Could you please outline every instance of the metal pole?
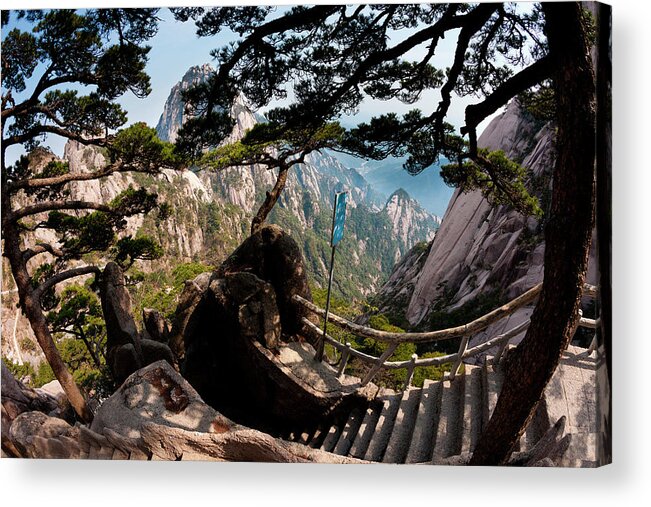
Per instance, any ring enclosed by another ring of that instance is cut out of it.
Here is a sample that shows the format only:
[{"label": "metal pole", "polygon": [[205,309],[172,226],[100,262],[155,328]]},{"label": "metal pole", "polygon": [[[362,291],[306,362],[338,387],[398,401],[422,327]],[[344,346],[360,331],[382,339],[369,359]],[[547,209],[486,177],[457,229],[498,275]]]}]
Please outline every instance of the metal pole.
[{"label": "metal pole", "polygon": [[335,256],[336,246],[332,246],[331,258],[327,294],[325,312],[323,331],[322,337],[320,341],[315,359],[318,361],[322,361],[324,353],[325,340],[327,329],[330,301],[332,282],[333,278],[334,260]]}]

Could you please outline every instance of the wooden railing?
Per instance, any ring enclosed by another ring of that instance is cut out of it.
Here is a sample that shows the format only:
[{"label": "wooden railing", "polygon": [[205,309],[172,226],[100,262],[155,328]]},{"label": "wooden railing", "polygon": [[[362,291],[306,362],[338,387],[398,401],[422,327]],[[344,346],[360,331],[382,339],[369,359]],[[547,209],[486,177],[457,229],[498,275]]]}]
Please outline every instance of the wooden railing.
[{"label": "wooden railing", "polygon": [[[380,357],[367,354],[352,347],[349,342],[344,344],[327,334],[324,337],[323,330],[306,317],[302,319],[307,331],[312,333],[317,340],[323,340],[341,353],[337,371],[338,376],[342,376],[349,359],[353,357],[371,365],[370,370],[362,380],[360,385],[365,386],[383,369],[393,370],[406,368],[407,372],[404,389],[411,385],[415,368],[452,363],[452,368],[444,380],[453,380],[457,375],[464,360],[482,353],[494,347],[498,348],[493,360],[498,363],[511,339],[527,329],[530,323],[529,319],[507,331],[473,347],[469,347],[470,338],[475,334],[484,330],[496,322],[512,314],[517,310],[534,302],[540,293],[543,284],[539,284],[506,304],[464,325],[436,331],[409,333],[405,332],[398,333],[378,330],[357,324],[330,312],[328,316],[328,322],[336,325],[358,336],[376,340],[389,344]],[[430,358],[418,358],[417,354],[413,354],[409,360],[401,361],[388,361],[400,343],[421,344],[461,337],[459,349],[456,353]],[[296,294],[292,299],[311,312],[325,319],[326,311]],[[582,327],[596,329],[599,321],[584,318],[580,311],[574,328]],[[582,295],[592,297],[596,296],[596,287],[586,284]]]}]

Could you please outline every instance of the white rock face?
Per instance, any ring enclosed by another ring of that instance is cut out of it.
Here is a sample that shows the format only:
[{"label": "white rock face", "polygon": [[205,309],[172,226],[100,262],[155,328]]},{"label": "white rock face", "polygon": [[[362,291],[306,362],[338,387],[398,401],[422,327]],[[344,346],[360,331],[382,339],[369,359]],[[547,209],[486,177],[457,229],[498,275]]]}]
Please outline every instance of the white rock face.
[{"label": "white rock face", "polygon": [[[447,290],[453,293],[451,309],[457,308],[492,287],[506,288],[507,297],[513,296],[523,284],[522,277],[537,278],[528,271],[541,272],[542,265],[534,260],[542,261],[539,255],[531,255],[521,263],[517,262],[521,257],[522,249],[517,242],[524,230],[534,231],[537,223],[504,206],[492,208],[479,191],[463,194],[458,190],[453,194],[440,228],[408,306],[407,317],[411,323],[418,323],[426,316],[433,302]],[[523,165],[537,175],[552,168],[553,160],[552,131],[546,127],[534,133],[532,122],[524,117],[515,103],[511,103],[502,115],[491,122],[478,141],[480,146],[492,149],[503,149],[510,158],[523,160]],[[527,154],[532,138],[536,140],[534,149]]]},{"label": "white rock face", "polygon": [[[450,300],[449,310],[456,309],[484,294],[498,289],[505,299],[512,299],[543,280],[544,243],[537,219],[525,217],[505,206],[492,208],[480,192],[461,193],[457,190],[452,196],[444,217],[421,270],[416,274],[411,266],[404,266],[402,273],[411,279],[397,279],[398,273],[394,273],[386,290],[389,294],[399,286],[408,301],[406,315],[410,323],[415,325],[425,321],[434,303],[444,295]],[[493,120],[479,138],[479,146],[504,150],[510,158],[521,161],[522,165],[530,170],[538,181],[550,185],[550,175],[554,162],[553,129],[548,126],[538,127],[513,101],[503,114]],[[470,343],[476,343],[505,330],[512,328],[530,315],[532,308],[526,308],[476,337]],[[594,284],[595,278],[594,270],[590,270],[588,281]]]},{"label": "white rock face", "polygon": [[179,130],[187,118],[184,109],[184,103],[182,99],[182,92],[194,85],[205,81],[213,70],[208,63],[203,65],[190,68],[186,73],[181,81],[172,88],[164,106],[162,114],[157,127],[157,132],[160,139],[171,142],[175,141]]},{"label": "white rock face", "polygon": [[[373,212],[385,212],[390,221],[396,245],[391,257],[396,261],[417,242],[431,239],[438,224],[437,219],[420,207],[418,203],[408,197],[391,199],[385,204],[380,196],[356,170],[344,167],[337,159],[326,152],[314,152],[306,157],[305,163],[291,169],[286,186],[279,200],[278,206],[288,211],[306,228],[312,227],[314,218],[319,212],[331,209],[335,192],[349,191],[348,209],[362,206]],[[215,173],[197,172],[198,176],[204,185],[213,189],[213,199],[242,208],[248,215],[252,215],[260,204],[264,195],[275,183],[277,171],[258,165],[230,168]],[[157,131],[161,139],[172,141],[176,139],[180,125],[186,118],[182,101],[182,91],[208,77],[212,69],[209,65],[191,68],[180,82],[173,87],[157,126]],[[231,135],[223,143],[235,142],[257,123],[265,120],[250,110],[244,95],[238,95],[231,112],[236,121]],[[365,249],[365,242],[371,238],[358,238]]]}]

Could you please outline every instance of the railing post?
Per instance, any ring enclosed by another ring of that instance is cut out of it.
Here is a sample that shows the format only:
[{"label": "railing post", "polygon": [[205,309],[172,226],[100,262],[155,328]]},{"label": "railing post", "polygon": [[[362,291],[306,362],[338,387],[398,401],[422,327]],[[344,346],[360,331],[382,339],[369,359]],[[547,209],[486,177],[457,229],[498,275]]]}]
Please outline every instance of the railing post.
[{"label": "railing post", "polygon": [[570,339],[568,343],[568,347],[575,335],[580,325],[580,322],[583,316],[583,310],[579,309],[571,331],[570,334]]},{"label": "railing post", "polygon": [[412,354],[410,362],[407,368],[407,372],[403,390],[407,390],[411,385],[415,368],[415,364],[418,358],[418,354]]},{"label": "railing post", "polygon": [[392,355],[397,347],[398,343],[390,343],[387,349],[381,356],[361,382],[361,388],[367,385],[381,368],[384,366],[384,362]]},{"label": "railing post", "polygon": [[342,351],[340,362],[339,368],[338,366],[337,377],[340,378],[343,374],[344,370],[347,364],[350,354],[351,347],[351,343],[350,342],[346,342],[345,346],[347,347]]},{"label": "railing post", "polygon": [[493,359],[493,363],[494,365],[498,365],[505,350],[508,345],[509,341],[508,339],[507,339],[503,341],[503,342],[499,347],[499,348]]},{"label": "railing post", "polygon": [[450,381],[455,378],[460,368],[461,364],[463,360],[463,355],[468,347],[470,336],[464,336],[461,341],[458,353],[458,357],[453,366],[448,377]]}]

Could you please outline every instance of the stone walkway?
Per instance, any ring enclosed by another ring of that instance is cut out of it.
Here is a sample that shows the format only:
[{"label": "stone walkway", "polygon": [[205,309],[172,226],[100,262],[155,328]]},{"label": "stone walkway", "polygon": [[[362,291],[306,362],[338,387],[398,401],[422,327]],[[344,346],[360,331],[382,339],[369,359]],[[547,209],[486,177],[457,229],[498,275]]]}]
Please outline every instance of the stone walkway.
[{"label": "stone walkway", "polygon": [[588,356],[586,349],[571,346],[564,353],[559,366],[548,386],[545,393],[548,414],[550,422],[554,422],[562,416],[566,416],[567,420],[565,432],[572,434],[572,442],[564,457],[567,466],[580,466],[579,461],[585,466],[598,461],[598,436],[601,430],[600,423],[601,415],[598,409],[598,395],[600,387],[608,387],[598,385],[598,369],[604,367],[602,358],[597,350]]}]

